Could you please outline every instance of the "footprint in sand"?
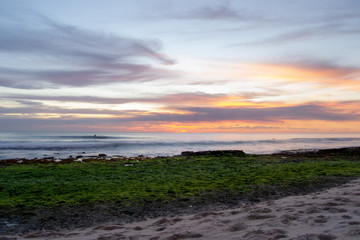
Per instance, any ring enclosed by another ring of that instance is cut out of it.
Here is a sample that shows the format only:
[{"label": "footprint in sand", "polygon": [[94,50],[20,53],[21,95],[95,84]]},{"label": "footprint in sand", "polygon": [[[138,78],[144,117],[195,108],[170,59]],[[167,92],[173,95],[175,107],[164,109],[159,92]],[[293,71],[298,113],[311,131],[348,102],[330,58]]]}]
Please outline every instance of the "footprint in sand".
[{"label": "footprint in sand", "polygon": [[334,201],[346,203],[348,203],[352,201],[348,198],[342,197],[337,197],[333,199],[335,200]]},{"label": "footprint in sand", "polygon": [[319,213],[323,211],[319,208],[315,206],[312,206],[312,207],[305,209],[305,213],[308,214],[310,214]]},{"label": "footprint in sand", "polygon": [[155,230],[159,232],[165,230],[167,228],[165,227],[160,227]]},{"label": "footprint in sand", "polygon": [[344,213],[348,211],[349,210],[347,210],[343,208],[329,207],[331,208],[324,208],[324,210],[326,210],[334,214],[339,213]]},{"label": "footprint in sand", "polygon": [[198,214],[197,214],[192,217],[191,220],[197,220],[205,218],[209,216],[217,216],[221,214],[222,213],[212,212],[203,212]]},{"label": "footprint in sand", "polygon": [[123,226],[117,225],[108,225],[106,226],[102,226],[94,228],[94,230],[101,230],[110,231],[124,228]]},{"label": "footprint in sand", "polygon": [[332,240],[337,239],[337,237],[333,235],[321,234],[304,234],[306,235],[302,235],[294,238],[288,239],[291,240]]},{"label": "footprint in sand", "polygon": [[292,223],[292,222],[297,220],[300,218],[296,215],[292,215],[287,214],[283,215],[280,217],[282,225],[283,224],[288,225]]},{"label": "footprint in sand", "polygon": [[261,214],[268,213],[272,212],[272,210],[268,208],[256,208],[251,211],[249,212],[252,214]]},{"label": "footprint in sand", "polygon": [[330,217],[326,217],[322,215],[320,215],[315,218],[317,219],[314,219],[314,222],[317,223],[324,223],[328,222],[329,218]]},{"label": "footprint in sand", "polygon": [[231,212],[230,210],[230,215],[236,215],[242,212],[237,210],[232,210]]},{"label": "footprint in sand", "polygon": [[97,240],[114,240],[125,239],[125,236],[122,234],[121,234],[117,233],[119,234],[106,235],[102,235],[97,238]]},{"label": "footprint in sand", "polygon": [[203,235],[199,233],[196,233],[187,232],[183,233],[178,233],[170,236],[165,239],[168,240],[175,240],[182,239],[197,238],[201,238]]},{"label": "footprint in sand", "polygon": [[274,218],[277,216],[270,214],[251,214],[247,216],[247,219],[250,220],[260,220],[265,219]]},{"label": "footprint in sand", "polygon": [[167,225],[171,225],[175,223],[173,221],[166,218],[163,218],[151,224],[151,226],[156,226]]},{"label": "footprint in sand", "polygon": [[246,224],[242,223],[237,223],[233,225],[228,228],[228,231],[233,232],[241,231],[246,229],[249,227]]},{"label": "footprint in sand", "polygon": [[323,206],[328,207],[332,207],[344,205],[346,203],[340,202],[328,201],[330,202],[328,202],[324,204],[323,205]]},{"label": "footprint in sand", "polygon": [[297,209],[291,207],[287,207],[287,208],[282,209],[288,212],[293,212]]},{"label": "footprint in sand", "polygon": [[[223,219],[225,220],[220,220],[220,223],[227,224],[233,222],[229,219]],[[1,240],[1,239],[0,238],[0,240]]]},{"label": "footprint in sand", "polygon": [[171,219],[174,223],[176,223],[182,221],[183,219],[179,217]]},{"label": "footprint in sand", "polygon": [[280,229],[272,229],[270,230],[258,230],[252,231],[244,235],[244,238],[248,240],[258,240],[267,239],[265,240],[272,239],[278,239],[285,238],[287,237],[286,233],[288,233],[284,230]]},{"label": "footprint in sand", "polygon": [[297,201],[297,203],[296,201],[294,205],[290,205],[290,207],[302,207],[306,205],[309,205],[307,204],[302,201]]},{"label": "footprint in sand", "polygon": [[143,230],[143,228],[139,226],[137,226],[133,228],[133,230],[138,231]]}]

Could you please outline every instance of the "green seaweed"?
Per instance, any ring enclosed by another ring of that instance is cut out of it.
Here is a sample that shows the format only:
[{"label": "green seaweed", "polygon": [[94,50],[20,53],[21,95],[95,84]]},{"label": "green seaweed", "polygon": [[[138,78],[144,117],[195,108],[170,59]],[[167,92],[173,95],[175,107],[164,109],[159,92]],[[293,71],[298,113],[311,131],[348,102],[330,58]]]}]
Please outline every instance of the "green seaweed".
[{"label": "green seaweed", "polygon": [[303,156],[299,160],[297,156],[257,155],[248,155],[241,157],[232,155],[220,157],[205,156],[157,158],[149,160],[138,161],[94,161],[81,163],[75,162],[64,164],[51,163],[47,164],[19,164],[0,167],[0,208],[14,208],[52,206],[72,206],[88,204],[113,203],[125,206],[135,205],[139,206],[154,203],[165,203],[174,201],[193,202],[206,200],[211,201],[222,201],[222,198],[229,197],[237,198],[242,197],[258,187],[272,187],[289,188],[306,185],[316,184],[319,180],[331,177],[360,177],[360,161],[354,161],[353,156],[341,155],[323,157]]}]

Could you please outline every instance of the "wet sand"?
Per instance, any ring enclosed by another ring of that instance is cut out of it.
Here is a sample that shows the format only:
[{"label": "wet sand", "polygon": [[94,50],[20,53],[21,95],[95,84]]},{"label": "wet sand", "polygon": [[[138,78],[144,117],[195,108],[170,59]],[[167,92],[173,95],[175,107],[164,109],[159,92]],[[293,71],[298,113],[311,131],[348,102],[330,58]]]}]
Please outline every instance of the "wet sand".
[{"label": "wet sand", "polygon": [[270,201],[266,201],[255,204],[245,204],[241,207],[219,211],[206,211],[194,214],[183,215],[175,217],[158,218],[129,224],[108,224],[91,228],[60,232],[52,231],[38,231],[21,235],[0,237],[0,239],[44,239],[99,240],[132,239],[164,239],[168,240],[185,239],[206,239],[269,240],[281,239],[312,240],[330,240],[334,239],[345,240],[360,239],[360,178],[340,186],[331,188],[324,191],[311,193],[306,195],[292,196]]}]

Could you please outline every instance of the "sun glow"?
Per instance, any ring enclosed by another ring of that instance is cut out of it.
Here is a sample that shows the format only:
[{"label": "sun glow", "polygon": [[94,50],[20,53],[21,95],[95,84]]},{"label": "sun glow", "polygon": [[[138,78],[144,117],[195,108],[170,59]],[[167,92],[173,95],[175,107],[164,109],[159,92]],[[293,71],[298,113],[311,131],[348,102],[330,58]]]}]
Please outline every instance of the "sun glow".
[{"label": "sun glow", "polygon": [[354,69],[338,68],[334,69],[334,68],[304,66],[300,64],[299,65],[283,64],[272,64],[268,63],[266,64],[248,64],[242,65],[249,73],[251,75],[258,78],[277,80],[288,82],[311,82],[315,84],[328,85],[342,87],[346,86],[352,89],[360,90],[360,70]]}]

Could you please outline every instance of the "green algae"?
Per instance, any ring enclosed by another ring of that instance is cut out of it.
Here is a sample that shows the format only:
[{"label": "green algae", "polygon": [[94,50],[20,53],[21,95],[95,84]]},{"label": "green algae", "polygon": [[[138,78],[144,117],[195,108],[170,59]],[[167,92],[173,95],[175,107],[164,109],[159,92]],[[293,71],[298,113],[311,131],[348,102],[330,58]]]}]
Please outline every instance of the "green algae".
[{"label": "green algae", "polygon": [[122,206],[138,206],[159,203],[179,202],[200,203],[205,201],[224,202],[230,199],[246,198],[247,194],[258,188],[264,189],[273,187],[287,189],[314,185],[321,181],[333,177],[360,177],[360,161],[354,161],[354,155],[338,154],[322,156],[294,155],[272,155],[216,156],[197,156],[158,158],[141,161],[105,161],[75,162],[64,164],[53,163],[45,164],[19,164],[0,167],[0,208],[19,208],[51,206],[72,206],[90,204],[112,203]]}]

